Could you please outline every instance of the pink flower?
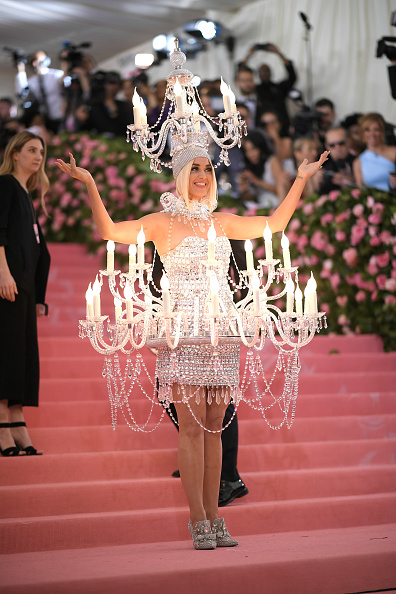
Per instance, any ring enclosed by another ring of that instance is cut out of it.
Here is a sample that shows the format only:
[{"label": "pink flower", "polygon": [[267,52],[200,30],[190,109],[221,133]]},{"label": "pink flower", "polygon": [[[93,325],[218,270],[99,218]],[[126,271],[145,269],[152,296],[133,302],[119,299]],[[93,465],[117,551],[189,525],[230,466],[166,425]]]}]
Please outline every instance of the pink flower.
[{"label": "pink flower", "polygon": [[394,292],[396,291],[396,280],[393,278],[388,278],[385,282],[385,288],[387,291]]},{"label": "pink flower", "polygon": [[350,323],[350,320],[343,314],[341,314],[338,318],[338,324],[342,326],[351,324]]},{"label": "pink flower", "polygon": [[347,264],[351,267],[355,266],[358,260],[358,253],[356,249],[354,248],[350,248],[348,249],[343,251],[342,255]]},{"label": "pink flower", "polygon": [[51,145],[54,146],[60,146],[61,144],[61,140],[59,136],[54,136],[51,140]]},{"label": "pink flower", "polygon": [[375,247],[380,245],[381,243],[381,242],[380,238],[376,236],[377,237],[372,237],[369,242],[371,246]]},{"label": "pink flower", "polygon": [[358,204],[354,206],[352,210],[353,214],[357,217],[359,217],[363,214],[364,210],[364,208],[362,204]]},{"label": "pink flower", "polygon": [[358,189],[353,189],[351,192],[351,194],[355,199],[359,198],[359,197],[361,193],[362,192]]},{"label": "pink flower", "polygon": [[376,283],[379,289],[383,290],[384,288],[385,290],[385,284],[387,279],[386,275],[382,274],[381,274],[376,277]]},{"label": "pink flower", "polygon": [[368,225],[368,222],[363,218],[359,218],[356,222],[356,224],[357,226],[363,228],[361,229],[366,229]]},{"label": "pink flower", "polygon": [[303,252],[305,247],[308,245],[309,241],[307,235],[303,234],[298,237],[296,244],[296,246],[299,252]]},{"label": "pink flower", "polygon": [[330,201],[336,201],[339,196],[340,196],[340,192],[338,190],[334,190],[330,192],[329,191],[328,197]]},{"label": "pink flower", "polygon": [[385,303],[388,304],[395,305],[396,303],[396,297],[395,297],[392,295],[387,295],[385,299]]},{"label": "pink flower", "polygon": [[365,234],[365,230],[360,227],[356,225],[355,224],[352,228],[351,233],[351,245],[353,246],[357,245],[361,241]]},{"label": "pink flower", "polygon": [[341,280],[341,278],[339,274],[337,273],[335,273],[330,276],[330,283],[332,287],[333,291],[336,291]]},{"label": "pink flower", "polygon": [[369,196],[368,195],[367,202],[367,207],[369,208],[373,208],[373,207],[375,203],[375,201],[373,197]]},{"label": "pink flower", "polygon": [[320,310],[328,314],[330,313],[330,307],[328,303],[323,303],[321,304],[320,305]]},{"label": "pink flower", "polygon": [[342,296],[337,296],[336,299],[337,304],[341,307],[345,307],[348,301],[348,297],[344,295],[340,295]]},{"label": "pink flower", "polygon": [[381,221],[382,220],[380,214],[378,213],[373,213],[369,215],[368,220],[371,224],[376,225],[378,225]]},{"label": "pink flower", "polygon": [[322,216],[320,220],[321,220],[321,225],[323,226],[333,221],[334,219],[334,215],[331,213],[327,213],[323,215]]},{"label": "pink flower", "polygon": [[133,165],[129,165],[126,170],[125,175],[128,177],[132,177],[136,174],[136,170],[134,166]]},{"label": "pink flower", "polygon": [[389,252],[386,252],[377,256],[377,263],[379,267],[384,267],[388,265],[390,260],[390,256]]},{"label": "pink flower", "polygon": [[333,266],[333,261],[331,259],[327,259],[323,261],[323,269],[330,270],[331,270]]},{"label": "pink flower", "polygon": [[335,239],[340,242],[345,241],[346,239],[346,233],[342,231],[338,230],[337,230],[335,234]]},{"label": "pink flower", "polygon": [[388,245],[392,243],[392,236],[390,232],[388,231],[382,231],[379,236],[382,243]]},{"label": "pink flower", "polygon": [[319,251],[324,251],[327,245],[327,242],[324,235],[320,230],[316,230],[312,236],[311,239],[310,243],[312,247],[313,247]]},{"label": "pink flower", "polygon": [[355,297],[356,301],[360,303],[366,299],[366,293],[364,291],[360,290],[356,293]]},{"label": "pink flower", "polygon": [[308,203],[304,204],[303,209],[302,209],[304,214],[307,215],[309,215],[313,213],[314,209],[314,204],[310,202],[311,203]]},{"label": "pink flower", "polygon": [[376,301],[378,296],[378,291],[376,290],[374,291],[373,291],[371,295],[371,299],[372,301]]},{"label": "pink flower", "polygon": [[378,269],[377,265],[373,262],[373,263],[370,262],[367,267],[367,271],[370,275],[374,276],[378,273]]},{"label": "pink flower", "polygon": [[153,210],[154,206],[154,204],[152,200],[150,199],[145,201],[140,204],[140,210],[143,212],[149,212]]},{"label": "pink flower", "polygon": [[350,216],[350,212],[351,212],[348,208],[347,210],[341,213],[335,217],[335,221],[339,224],[346,220],[348,220]]},{"label": "pink flower", "polygon": [[301,227],[301,222],[297,219],[295,218],[291,220],[288,226],[288,230],[291,231],[295,231]]}]

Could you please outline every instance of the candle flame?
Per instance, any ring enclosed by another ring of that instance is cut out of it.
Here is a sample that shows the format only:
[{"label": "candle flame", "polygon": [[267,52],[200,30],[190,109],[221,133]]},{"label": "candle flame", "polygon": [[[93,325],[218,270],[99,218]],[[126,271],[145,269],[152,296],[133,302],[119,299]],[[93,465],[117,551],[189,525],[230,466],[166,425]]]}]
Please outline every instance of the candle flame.
[{"label": "candle flame", "polygon": [[178,79],[174,85],[174,91],[175,95],[181,96],[182,94],[182,87]]},{"label": "candle flame", "polygon": [[302,301],[303,295],[302,297],[302,292],[297,282],[297,287],[295,293],[295,297],[296,301]]},{"label": "candle flame", "polygon": [[143,231],[143,227],[141,225],[141,229],[139,232],[137,236],[137,241],[138,245],[144,245],[145,241],[145,235]]},{"label": "candle flame", "polygon": [[289,241],[287,237],[284,232],[285,231],[282,231],[282,235],[281,244],[282,249],[286,249],[289,248]]},{"label": "candle flame", "polygon": [[245,242],[245,251],[247,252],[251,252],[253,251],[253,247],[252,243],[250,239],[247,239]]},{"label": "candle flame", "polygon": [[162,291],[168,291],[170,286],[169,283],[169,281],[165,273],[165,271],[161,277],[160,284]]},{"label": "candle flame", "polygon": [[107,245],[107,251],[110,252],[114,252],[115,250],[115,244],[113,240],[108,240]]},{"label": "candle flame", "polygon": [[272,233],[270,227],[269,229],[268,220],[266,223],[266,226],[263,233],[264,240],[269,241],[267,240],[272,240]]},{"label": "candle flame", "polygon": [[221,76],[221,81],[220,90],[223,96],[225,95],[229,95],[229,88],[227,84],[225,82]]},{"label": "candle flame", "polygon": [[93,292],[92,287],[90,282],[89,285],[85,295],[86,299],[87,302],[92,303],[93,301]]},{"label": "candle flame", "polygon": [[93,285],[92,291],[93,289],[93,294],[97,294],[96,295],[100,294],[101,290],[101,286],[99,280],[98,281],[98,276],[96,276],[96,279]]},{"label": "candle flame", "polygon": [[230,98],[231,105],[234,104],[235,104],[236,99],[235,95],[230,86],[228,86],[228,90]]},{"label": "candle flame", "polygon": [[141,105],[141,99],[135,87],[134,94],[132,100],[133,106],[136,107],[140,107]]},{"label": "candle flame", "polygon": [[147,115],[147,111],[146,106],[142,98],[141,99],[140,109],[141,111],[141,116],[144,117]]},{"label": "candle flame", "polygon": [[313,274],[311,270],[311,275],[309,281],[307,282],[311,283],[311,290],[316,292],[317,284],[313,275]]},{"label": "candle flame", "polygon": [[209,241],[215,241],[216,237],[216,232],[212,221],[211,227],[209,228],[207,236]]}]

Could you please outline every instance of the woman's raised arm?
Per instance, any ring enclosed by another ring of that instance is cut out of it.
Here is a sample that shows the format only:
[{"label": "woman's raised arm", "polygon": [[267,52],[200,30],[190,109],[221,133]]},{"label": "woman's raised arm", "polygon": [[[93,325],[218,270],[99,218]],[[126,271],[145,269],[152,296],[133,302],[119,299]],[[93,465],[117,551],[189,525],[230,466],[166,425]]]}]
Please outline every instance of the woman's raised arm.
[{"label": "woman's raised arm", "polygon": [[216,215],[229,239],[252,239],[261,237],[267,221],[272,232],[277,232],[285,229],[296,208],[304,188],[306,182],[322,165],[328,159],[329,151],[324,151],[317,162],[309,163],[306,158],[298,169],[297,176],[286,197],[271,216],[242,217],[226,213],[217,213]]},{"label": "woman's raised arm", "polygon": [[89,172],[85,169],[76,166],[75,159],[70,152],[70,163],[66,163],[59,158],[56,163],[60,170],[67,173],[72,177],[86,184],[91,207],[94,219],[101,237],[106,240],[110,239],[116,242],[123,243],[136,243],[138,234],[142,226],[146,237],[146,241],[154,241],[160,237],[163,232],[164,227],[163,222],[163,213],[155,213],[144,216],[138,220],[115,223],[109,215],[102,201],[94,180]]}]

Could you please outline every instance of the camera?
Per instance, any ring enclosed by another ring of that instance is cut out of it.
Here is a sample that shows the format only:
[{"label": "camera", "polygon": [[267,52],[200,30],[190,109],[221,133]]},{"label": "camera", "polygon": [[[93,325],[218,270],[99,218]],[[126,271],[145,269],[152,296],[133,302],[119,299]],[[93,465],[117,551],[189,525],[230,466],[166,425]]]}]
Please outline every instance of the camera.
[{"label": "camera", "polygon": [[10,54],[11,54],[15,67],[16,66],[20,63],[26,64],[27,63],[31,60],[31,55],[26,54],[24,51],[18,48],[11,48],[13,47],[4,46],[2,51],[5,51]]},{"label": "camera", "polygon": [[[377,43],[376,57],[379,58],[385,55],[389,60],[394,61],[396,60],[396,47],[386,44],[389,43],[396,43],[396,37],[382,37]],[[396,27],[396,10],[391,13],[391,18],[390,25]]]},{"label": "camera", "polygon": [[256,44],[255,49],[257,50],[268,51],[270,48],[271,44],[269,43],[266,43],[262,44]]},{"label": "camera", "polygon": [[76,45],[72,44],[68,41],[63,41],[63,48],[59,55],[59,59],[68,62],[69,66],[69,70],[81,66],[82,60],[84,55],[81,49],[91,47],[92,43],[90,42],[83,42]]}]

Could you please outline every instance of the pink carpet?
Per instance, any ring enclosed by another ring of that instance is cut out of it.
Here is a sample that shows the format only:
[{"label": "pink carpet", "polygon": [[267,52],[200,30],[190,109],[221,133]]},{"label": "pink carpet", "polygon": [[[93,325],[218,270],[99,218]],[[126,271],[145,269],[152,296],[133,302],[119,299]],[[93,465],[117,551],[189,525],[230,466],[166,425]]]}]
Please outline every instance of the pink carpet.
[{"label": "pink carpet", "polygon": [[[98,258],[86,255],[83,247],[72,245],[51,245],[52,265],[48,296],[51,318],[39,321],[42,382],[39,408],[25,411],[34,444],[46,452],[41,458],[1,459],[0,496],[0,593],[113,593],[196,592],[299,593],[303,594],[368,592],[396,588],[396,353],[383,353],[381,342],[375,336],[317,337],[301,354],[302,367],[296,417],[292,430],[271,431],[255,412],[242,403],[238,413],[240,431],[239,470],[249,489],[249,495],[223,509],[231,533],[240,540],[240,547],[209,552],[194,552],[187,533],[188,512],[180,482],[169,475],[177,468],[177,433],[166,417],[156,431],[145,435],[132,432],[121,418],[116,431],[111,428],[106,382],[101,375],[103,361],[86,340],[78,339],[78,319],[85,315],[84,296],[88,282],[93,280],[99,267]],[[147,403],[136,393],[133,409],[140,423],[148,415]],[[267,350],[265,360],[269,368],[274,361],[274,351]],[[144,358],[153,369],[154,357],[147,351]],[[112,299],[106,298],[102,309],[112,309]],[[154,421],[159,419],[160,409],[155,408]]]}]

